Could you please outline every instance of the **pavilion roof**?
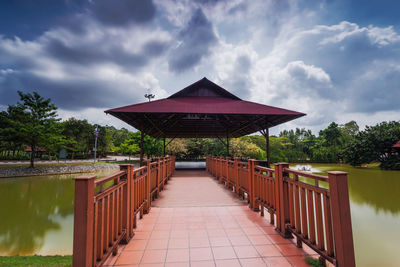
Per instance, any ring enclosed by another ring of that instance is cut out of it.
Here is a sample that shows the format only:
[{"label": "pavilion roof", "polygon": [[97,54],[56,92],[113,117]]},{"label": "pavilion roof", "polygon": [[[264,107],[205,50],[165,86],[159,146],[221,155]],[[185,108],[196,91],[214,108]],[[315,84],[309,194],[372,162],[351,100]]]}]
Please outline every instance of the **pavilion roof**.
[{"label": "pavilion roof", "polygon": [[238,137],[249,134],[304,116],[306,114],[298,112],[242,100],[221,87],[205,78],[198,81],[165,99],[163,99],[116,108],[104,111],[124,121],[139,130],[155,138],[164,137],[172,138],[177,137]]}]

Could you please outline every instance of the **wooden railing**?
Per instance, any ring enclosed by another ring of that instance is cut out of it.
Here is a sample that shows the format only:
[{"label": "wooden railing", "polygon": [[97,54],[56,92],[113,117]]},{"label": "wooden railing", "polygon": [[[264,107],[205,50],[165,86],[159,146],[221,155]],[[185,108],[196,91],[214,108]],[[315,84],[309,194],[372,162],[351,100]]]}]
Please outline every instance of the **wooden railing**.
[{"label": "wooden railing", "polygon": [[276,163],[274,169],[259,166],[256,160],[250,160],[243,162],[238,159],[231,160],[218,157],[207,157],[206,164],[207,171],[243,198],[247,198],[250,207],[255,211],[259,211],[263,217],[266,209],[270,215],[270,222],[275,225],[277,231],[286,238],[296,237],[297,246],[301,247],[303,242],[320,255],[320,259],[323,263],[327,260],[337,266],[355,266],[353,241],[347,180],[347,173],[334,171],[328,172],[328,177],[290,169],[287,163]]},{"label": "wooden railing", "polygon": [[75,178],[74,236],[73,245],[73,266],[101,266],[111,253],[116,254],[120,243],[126,243],[133,237],[136,224],[137,217],[142,218],[143,214],[149,212],[151,204],[152,198],[157,197],[160,191],[171,176],[175,169],[175,157],[168,157],[166,158],[159,158],[152,161],[148,160],[147,165],[136,169],[131,165],[120,165],[120,171],[96,180],[96,176],[85,176]]},{"label": "wooden railing", "polygon": [[254,194],[255,200],[261,208],[261,214],[264,215],[264,209],[267,209],[270,215],[270,220],[271,224],[274,224],[274,216],[273,216],[276,212],[276,202],[275,195],[276,197],[275,189],[276,191],[275,184],[274,169],[258,166],[254,166],[254,178],[255,184],[254,188],[255,188]]}]

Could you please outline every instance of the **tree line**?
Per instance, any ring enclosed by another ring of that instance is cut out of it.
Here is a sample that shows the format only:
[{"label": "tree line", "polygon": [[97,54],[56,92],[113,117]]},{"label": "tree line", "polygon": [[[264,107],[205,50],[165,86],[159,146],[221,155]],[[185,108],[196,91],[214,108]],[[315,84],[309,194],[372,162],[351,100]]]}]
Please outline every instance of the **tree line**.
[{"label": "tree line", "polygon": [[[70,118],[64,121],[58,118],[57,107],[48,99],[43,98],[37,93],[25,93],[18,91],[20,101],[15,105],[8,105],[7,110],[0,112],[0,159],[29,159],[33,168],[35,159],[39,153],[44,151],[44,158],[49,159],[54,159],[58,157],[60,150],[65,149],[68,153],[66,158],[77,159],[85,159],[93,156],[95,137],[94,132],[97,127],[99,133],[97,147],[98,155],[104,156],[112,152],[120,152],[126,154],[132,153],[137,153],[139,148],[140,132],[134,133],[123,128],[119,130],[112,126],[103,126],[89,123],[87,120],[81,120],[74,118]],[[160,140],[154,140],[150,137],[146,137],[144,141],[144,149],[147,154],[151,156],[160,154],[162,150]],[[126,148],[133,139],[134,145],[134,149],[131,147]],[[25,151],[28,146],[32,152],[28,153]]]},{"label": "tree line", "polygon": [[[359,127],[355,121],[351,121],[341,125],[333,122],[326,128],[320,131],[318,135],[314,135],[311,130],[297,128],[294,130],[284,130],[277,136],[269,136],[270,148],[271,162],[298,162],[331,163],[348,163],[354,166],[358,166],[374,162],[380,163],[380,167],[384,169],[400,169],[400,151],[396,150],[392,147],[396,142],[400,140],[400,122],[393,121],[389,122],[382,122],[374,126],[367,126],[364,131],[360,131]],[[167,149],[167,153],[177,155],[178,158],[191,158],[202,157],[206,155],[227,156],[225,143],[218,139],[176,139],[171,142]],[[251,158],[261,160],[266,160],[267,156],[265,151],[266,145],[266,138],[260,134],[231,139],[230,146],[229,156],[244,158]]]},{"label": "tree line", "polygon": [[[94,132],[97,127],[99,132],[97,152],[104,156],[110,153],[118,153],[130,156],[139,154],[140,132],[133,132],[124,128],[118,129],[112,126],[103,126],[90,123],[86,120],[72,118],[62,121],[58,118],[57,108],[49,99],[45,99],[35,92],[31,94],[19,92],[20,100],[16,105],[9,105],[6,111],[0,112],[0,157],[4,159],[24,159],[26,156],[25,149],[28,145],[33,152],[29,154],[32,167],[35,156],[35,152],[41,149],[46,151],[46,157],[56,158],[61,149],[67,149],[69,158],[76,159],[87,158],[93,156],[94,140]],[[307,129],[284,130],[276,136],[270,136],[270,146],[271,162],[310,162],[333,163],[343,162],[356,166],[373,162],[379,162],[381,167],[387,169],[400,169],[400,153],[391,147],[400,139],[400,122],[383,122],[373,126],[368,126],[361,132],[355,120],[341,125],[333,122],[326,128],[322,130],[316,135]],[[227,156],[226,143],[218,138],[188,139],[167,139],[166,154],[174,155],[179,159],[196,159],[203,158],[207,155]],[[229,139],[229,156],[262,160],[266,160],[266,140],[261,134]],[[162,140],[144,136],[143,149],[147,157],[163,156],[163,144]]]}]

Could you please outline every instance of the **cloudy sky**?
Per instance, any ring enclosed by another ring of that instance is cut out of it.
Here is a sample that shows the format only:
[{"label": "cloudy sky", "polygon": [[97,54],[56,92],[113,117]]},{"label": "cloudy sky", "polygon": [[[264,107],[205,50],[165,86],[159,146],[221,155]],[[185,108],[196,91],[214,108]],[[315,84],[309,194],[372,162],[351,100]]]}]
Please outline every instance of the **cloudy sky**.
[{"label": "cloudy sky", "polygon": [[64,119],[72,116],[92,122],[130,128],[124,123],[102,112],[107,109],[145,101],[144,94],[148,92],[155,94],[157,99],[166,97],[203,77],[207,77],[243,99],[303,112],[308,116],[274,128],[273,134],[284,128],[303,127],[318,131],[333,121],[340,123],[355,120],[363,127],[385,120],[400,120],[400,1],[324,0],[225,0],[48,0],[11,0],[0,2],[0,109],[18,101],[17,90],[28,92],[36,91],[52,100],[59,108],[59,114]]}]

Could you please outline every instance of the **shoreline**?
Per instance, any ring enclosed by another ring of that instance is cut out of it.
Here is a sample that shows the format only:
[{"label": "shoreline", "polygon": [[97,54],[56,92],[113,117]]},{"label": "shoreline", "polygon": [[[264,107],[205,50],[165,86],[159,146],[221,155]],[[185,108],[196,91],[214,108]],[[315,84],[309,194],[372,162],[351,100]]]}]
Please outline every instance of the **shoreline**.
[{"label": "shoreline", "polygon": [[81,173],[101,171],[112,170],[119,170],[119,164],[109,164],[91,165],[83,164],[81,165],[59,166],[39,166],[32,169],[28,167],[24,167],[6,168],[0,169],[0,179],[7,178],[15,178],[33,176],[55,175]]}]

